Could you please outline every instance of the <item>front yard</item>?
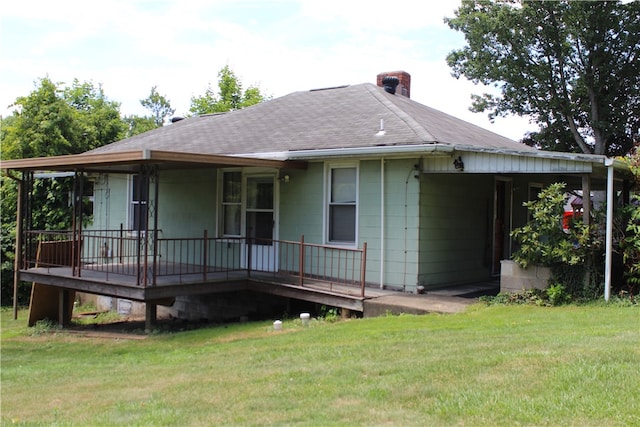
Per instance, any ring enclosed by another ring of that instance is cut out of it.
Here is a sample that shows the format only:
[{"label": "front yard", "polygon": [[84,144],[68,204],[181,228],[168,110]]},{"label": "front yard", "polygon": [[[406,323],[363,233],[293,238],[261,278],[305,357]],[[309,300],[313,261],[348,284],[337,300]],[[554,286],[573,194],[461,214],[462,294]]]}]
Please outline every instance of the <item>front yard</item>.
[{"label": "front yard", "polygon": [[471,306],[465,313],[454,315],[393,316],[335,322],[315,319],[306,327],[297,320],[284,320],[282,331],[274,331],[272,322],[221,325],[175,333],[157,333],[141,339],[79,335],[63,331],[26,328],[26,311],[14,322],[11,310],[2,310],[1,369],[1,425],[314,425],[384,425],[391,426],[432,425],[579,425],[583,426],[640,425],[640,306],[595,305],[583,306],[541,307],[527,306]]}]

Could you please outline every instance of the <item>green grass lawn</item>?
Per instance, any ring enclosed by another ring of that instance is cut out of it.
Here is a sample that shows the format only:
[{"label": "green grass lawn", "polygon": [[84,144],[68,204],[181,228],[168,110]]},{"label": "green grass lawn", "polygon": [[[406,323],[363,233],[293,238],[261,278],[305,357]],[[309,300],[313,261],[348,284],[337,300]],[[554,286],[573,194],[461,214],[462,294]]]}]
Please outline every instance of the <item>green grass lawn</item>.
[{"label": "green grass lawn", "polygon": [[460,314],[386,317],[335,322],[314,321],[306,328],[298,320],[284,321],[283,331],[274,331],[271,322],[236,324],[175,333],[153,334],[143,340],[86,337],[60,331],[36,335],[26,327],[26,312],[15,322],[10,311],[2,311],[1,366],[1,425],[152,426],[270,425],[419,426],[463,425],[472,426],[552,425],[557,426],[640,426],[640,308],[606,305],[550,307],[477,305]]}]

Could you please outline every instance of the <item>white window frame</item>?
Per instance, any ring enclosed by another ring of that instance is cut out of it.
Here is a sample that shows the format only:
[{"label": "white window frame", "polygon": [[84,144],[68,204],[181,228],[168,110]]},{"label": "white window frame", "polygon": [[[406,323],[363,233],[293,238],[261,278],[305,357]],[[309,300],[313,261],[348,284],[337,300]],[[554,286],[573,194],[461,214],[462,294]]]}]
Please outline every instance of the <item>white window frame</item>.
[{"label": "white window frame", "polygon": [[[342,162],[338,163],[325,163],[324,194],[324,202],[323,229],[324,243],[331,245],[357,248],[359,238],[358,227],[359,217],[359,162]],[[332,173],[334,169],[346,169],[344,168],[355,169],[355,201],[351,205],[355,206],[354,233],[354,241],[345,241],[331,240],[330,236],[331,228],[331,206],[340,205],[339,203],[332,203]]]},{"label": "white window frame", "polygon": [[[241,169],[223,169],[219,171],[219,177],[218,181],[219,183],[218,213],[219,211],[217,224],[218,236],[223,237],[241,237],[244,225],[243,216],[244,207],[243,205],[245,197],[244,195],[245,187],[245,176]],[[240,176],[240,202],[225,202],[224,197],[224,173],[238,173]],[[239,229],[239,234],[229,234],[225,233],[225,206],[238,206],[240,218]]]}]

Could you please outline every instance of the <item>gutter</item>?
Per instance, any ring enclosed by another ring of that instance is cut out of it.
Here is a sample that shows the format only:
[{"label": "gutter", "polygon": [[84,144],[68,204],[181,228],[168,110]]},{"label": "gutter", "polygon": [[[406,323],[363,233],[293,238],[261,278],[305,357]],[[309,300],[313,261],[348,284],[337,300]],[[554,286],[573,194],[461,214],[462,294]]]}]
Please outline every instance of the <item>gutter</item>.
[{"label": "gutter", "polygon": [[235,154],[230,156],[239,156],[247,158],[256,158],[278,160],[320,160],[333,158],[364,157],[385,158],[412,157],[424,155],[451,155],[457,151],[494,154],[499,155],[520,156],[534,158],[554,159],[599,164],[609,168],[611,164],[616,171],[629,172],[628,164],[620,160],[608,158],[602,155],[554,152],[538,150],[517,150],[509,148],[487,148],[457,144],[425,143],[424,144],[379,146],[367,147],[317,149],[254,153]]},{"label": "gutter", "polygon": [[449,155],[454,152],[454,147],[450,145],[439,144],[406,145],[383,146],[327,149],[289,151],[284,153],[289,159],[304,160],[322,159],[336,157],[359,157],[366,156],[377,157],[382,156],[386,158],[391,157],[400,157],[404,156],[413,157],[424,154],[443,155]]}]

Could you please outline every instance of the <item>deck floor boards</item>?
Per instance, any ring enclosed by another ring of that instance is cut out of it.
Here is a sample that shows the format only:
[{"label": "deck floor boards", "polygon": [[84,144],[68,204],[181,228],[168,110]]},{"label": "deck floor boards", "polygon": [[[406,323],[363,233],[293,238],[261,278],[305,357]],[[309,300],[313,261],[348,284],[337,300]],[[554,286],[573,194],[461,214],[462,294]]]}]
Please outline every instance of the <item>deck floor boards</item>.
[{"label": "deck floor boards", "polygon": [[297,276],[268,272],[248,271],[208,272],[205,278],[201,272],[185,274],[158,276],[155,285],[138,285],[136,276],[106,271],[87,270],[83,269],[80,276],[74,275],[70,267],[40,267],[20,271],[21,280],[34,282],[66,289],[145,302],[152,302],[180,296],[208,294],[241,291],[252,291],[303,300],[363,312],[366,301],[377,301],[382,302],[389,298],[404,298],[403,302],[411,300],[411,304],[424,306],[426,310],[448,312],[433,304],[450,305],[455,300],[455,309],[472,301],[471,296],[485,292],[489,295],[498,285],[489,282],[431,290],[422,295],[409,294],[395,290],[387,290],[374,287],[365,287],[364,298],[359,286],[345,284],[331,283],[311,278],[305,278],[302,287]]},{"label": "deck floor boards", "polygon": [[202,273],[165,274],[157,276],[155,285],[140,285],[135,274],[123,274],[122,271],[135,272],[135,268],[130,266],[117,266],[108,270],[82,269],[79,275],[74,275],[71,267],[39,267],[21,271],[21,280],[36,282],[85,292],[127,298],[144,301],[178,296],[232,291],[249,289],[249,283],[261,284],[253,288],[276,294],[283,294],[283,287],[303,299],[305,294],[311,293],[356,301],[398,293],[393,291],[367,287],[363,298],[360,286],[328,282],[311,278],[305,278],[301,287],[298,277],[290,275],[246,270]]}]

